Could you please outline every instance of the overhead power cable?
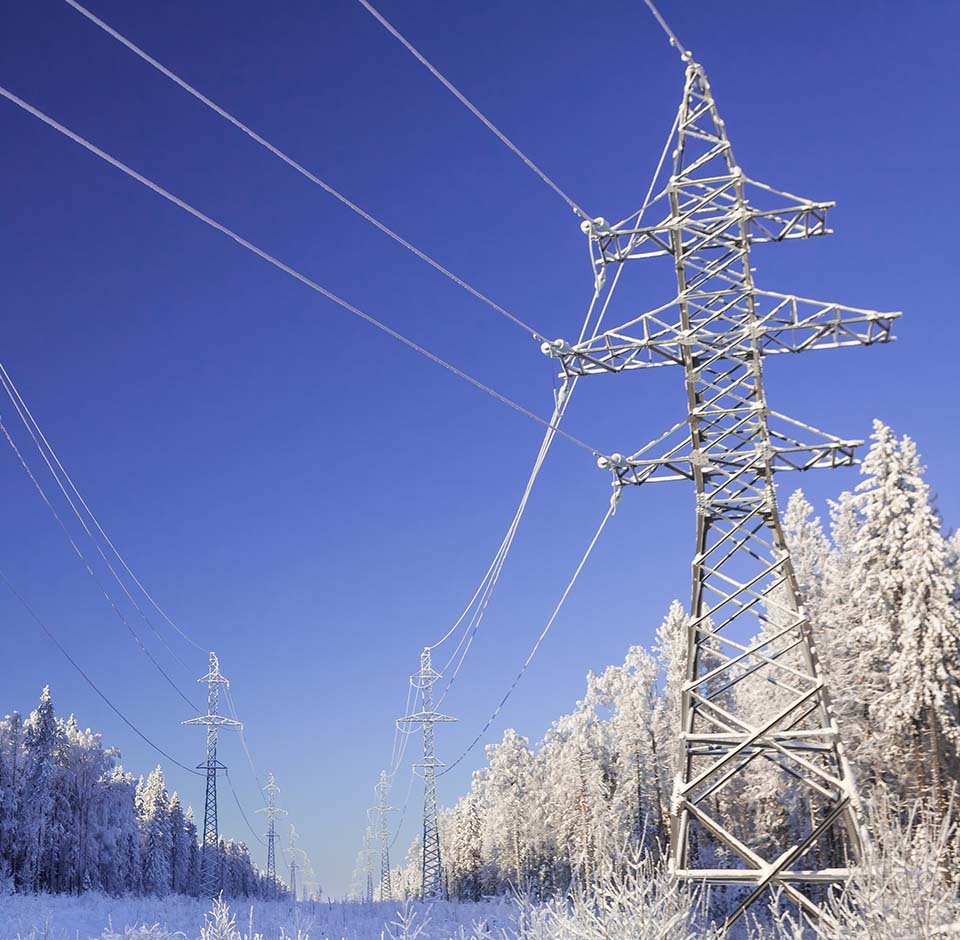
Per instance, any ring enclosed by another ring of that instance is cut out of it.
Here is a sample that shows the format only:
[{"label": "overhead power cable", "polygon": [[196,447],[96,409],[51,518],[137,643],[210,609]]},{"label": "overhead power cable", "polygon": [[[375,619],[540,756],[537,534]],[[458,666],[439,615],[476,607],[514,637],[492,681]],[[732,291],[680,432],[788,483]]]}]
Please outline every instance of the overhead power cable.
[{"label": "overhead power cable", "polygon": [[[526,417],[545,427],[551,427],[550,422],[506,396],[496,391],[359,308],[323,287],[308,277],[247,240],[225,225],[210,217],[106,152],[0,85],[0,95],[60,133],[212,228],[222,233],[244,248],[384,333]],[[556,429],[560,435],[595,456],[600,456],[599,451],[565,431]]]},{"label": "overhead power cable", "polygon": [[60,642],[56,636],[9,580],[3,571],[0,571],[0,578],[9,590],[39,627],[90,687],[121,720],[143,741],[161,756],[186,772],[200,776],[200,772],[177,760],[149,738],[124,714],[90,677]]},{"label": "overhead power cable", "polygon": [[383,223],[251,128],[234,115],[205,95],[181,77],[147,53],[136,44],[75,0],[64,1],[101,29],[215,113],[237,128],[262,147],[366,221],[473,296],[527,332],[539,341],[544,341],[545,337],[517,316],[492,300]]},{"label": "overhead power cable", "polygon": [[684,59],[690,54],[680,42],[659,11],[652,0],[645,0],[646,4],[668,37],[671,45],[677,49]]},{"label": "overhead power cable", "polygon": [[0,417],[0,431],[6,439],[22,467],[63,532],[73,550],[105,598],[117,617],[126,628],[142,652],[157,670],[166,682],[194,711],[199,712],[198,708],[170,676],[147,648],[142,639],[106,588],[70,532],[59,513],[26,461]]},{"label": "overhead power cable", "polygon": [[[206,652],[206,648],[200,645],[169,617],[136,576],[112,541],[87,503],[62,463],[4,365],[0,361],[0,380],[41,455],[84,528],[93,541],[97,544],[61,481],[60,475],[124,570],[158,613],[181,638],[201,652]],[[137,606],[141,615],[155,633],[157,632],[146,616]],[[185,664],[167,647],[168,651],[186,668]],[[122,581],[114,571],[114,576],[126,591]],[[105,562],[104,552],[99,551]]]},{"label": "overhead power cable", "polygon": [[411,767],[411,771],[406,794],[401,810],[400,816],[393,836],[389,844],[388,848],[393,848],[399,836],[404,821],[411,796],[414,781],[416,777],[415,767]]},{"label": "overhead power cable", "polygon": [[253,838],[263,846],[266,846],[266,844],[253,828],[245,812],[237,794],[227,769],[224,772],[238,809]]},{"label": "overhead power cable", "polygon": [[455,768],[472,751],[495,720],[514,691],[531,663],[552,626],[595,546],[603,530],[615,510],[612,504],[606,512],[600,524],[545,626],[510,686],[491,715],[476,736],[462,753],[437,776],[442,776]]},{"label": "overhead power cable", "polygon": [[[251,770],[258,789],[258,793],[265,806],[268,805],[264,795],[260,776],[249,747],[247,743],[242,723],[238,730],[241,744]],[[227,777],[236,802],[243,818],[251,832],[261,845],[266,846],[266,844],[254,830],[246,816],[227,771]],[[223,686],[228,707],[233,719],[239,721],[236,707],[229,686]],[[282,858],[286,858],[281,844],[280,849]]]},{"label": "overhead power cable", "polygon": [[449,91],[504,144],[515,154],[544,182],[556,193],[579,215],[585,219],[589,218],[588,214],[546,174],[543,170],[528,157],[432,64],[380,13],[366,0],[357,1],[422,64]]},{"label": "overhead power cable", "polygon": [[[171,647],[147,615],[113,565],[79,509],[60,474],[63,473],[81,503],[82,499],[40,430],[26,404],[2,363],[0,363],[0,383],[13,405],[49,472],[90,542],[99,555],[108,571],[140,618],[170,655],[189,673],[189,668],[183,660]],[[189,704],[190,700],[175,684],[147,650],[139,636],[116,606],[75,542],[21,453],[14,443],[8,431],[4,426],[3,431],[21,464],[67,537],[74,550],[145,654],[168,681]],[[99,524],[84,503],[86,510],[98,529]]]}]

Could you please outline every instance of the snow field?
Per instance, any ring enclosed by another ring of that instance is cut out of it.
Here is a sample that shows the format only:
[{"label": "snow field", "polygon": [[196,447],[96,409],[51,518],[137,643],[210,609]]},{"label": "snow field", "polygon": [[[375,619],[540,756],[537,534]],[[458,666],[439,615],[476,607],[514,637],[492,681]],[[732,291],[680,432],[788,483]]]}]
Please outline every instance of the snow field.
[{"label": "snow field", "polygon": [[211,902],[180,896],[160,898],[113,898],[96,892],[82,895],[9,895],[0,897],[0,940],[197,940],[382,940],[390,940],[391,935],[406,940],[452,940],[501,937],[501,930],[513,927],[517,908],[508,900],[471,903],[407,904],[405,911],[401,902],[365,903],[265,901],[232,901],[227,903],[233,928],[223,916],[217,921],[211,913]]}]

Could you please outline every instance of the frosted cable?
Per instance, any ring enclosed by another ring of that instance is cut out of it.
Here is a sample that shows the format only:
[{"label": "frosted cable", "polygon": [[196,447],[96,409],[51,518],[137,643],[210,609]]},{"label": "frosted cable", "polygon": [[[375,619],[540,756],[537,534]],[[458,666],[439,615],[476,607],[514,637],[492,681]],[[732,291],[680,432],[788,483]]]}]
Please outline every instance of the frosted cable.
[{"label": "frosted cable", "polygon": [[224,768],[224,772],[235,801],[243,819],[252,835],[262,846],[266,846],[261,837],[256,832],[250,822],[245,812],[230,778],[228,769]]},{"label": "frosted cable", "polygon": [[23,400],[2,364],[0,362],[0,382],[14,406],[22,422],[58,487],[91,543],[125,596],[144,622],[171,656],[189,673],[189,668],[177,653],[173,650],[148,617],[117,572],[72,499],[61,478],[41,444],[33,427],[26,417],[29,413]]},{"label": "frosted cable", "polygon": [[164,65],[75,0],[64,1],[110,36],[118,41],[215,113],[226,120],[305,178],[319,187],[352,211],[476,298],[520,327],[540,341],[546,340],[538,331],[470,285],[321,179]]},{"label": "frosted cable", "polygon": [[689,54],[682,44],[679,41],[653,2],[653,0],[645,0],[646,4],[651,11],[658,22],[667,35],[671,43],[680,53],[682,58],[687,59]]},{"label": "frosted cable", "polygon": [[529,158],[437,69],[388,21],[366,0],[357,0],[361,5],[392,35],[439,81],[473,114],[577,213],[584,219],[590,218],[586,212]]},{"label": "frosted cable", "polygon": [[[18,401],[29,420],[29,425],[21,413],[21,418],[29,430],[34,429],[51,457],[67,482],[70,488],[102,537],[123,568],[150,603],[167,623],[178,634],[188,643],[201,652],[206,652],[206,648],[196,642],[169,617],[142,584],[113,543],[88,505],[81,494],[36,420],[16,385],[5,368],[0,361],[0,375],[8,386],[7,391],[8,397],[12,392],[16,399],[14,403],[16,408]],[[38,449],[43,453],[43,449],[38,445]]]},{"label": "frosted cable", "polygon": [[164,758],[183,770],[194,775],[203,776],[200,772],[178,761],[139,730],[95,683],[66,649],[51,630],[24,598],[15,588],[4,573],[0,570],[0,578],[6,586],[40,628],[91,688],[120,719],[143,741]]},{"label": "frosted cable", "polygon": [[613,513],[612,505],[606,512],[597,530],[549,619],[512,683],[492,714],[480,731],[463,752],[437,776],[443,776],[455,767],[470,753],[495,720],[519,683],[547,635],[594,548],[602,532]]},{"label": "frosted cable", "polygon": [[199,714],[200,710],[177,685],[149,651],[136,631],[129,622],[101,581],[93,569],[36,477],[25,460],[1,418],[0,429],[24,470],[62,530],[72,548],[117,616],[128,630],[140,649],[170,686],[188,705],[191,709]]},{"label": "frosted cable", "polygon": [[[202,222],[220,232],[244,248],[384,333],[509,407],[545,427],[551,426],[547,420],[481,382],[322,286],[252,243],[228,227],[210,217],[98,147],[0,85],[0,95],[90,152]],[[560,435],[595,456],[600,456],[599,452],[581,440],[560,429],[556,429]]]}]

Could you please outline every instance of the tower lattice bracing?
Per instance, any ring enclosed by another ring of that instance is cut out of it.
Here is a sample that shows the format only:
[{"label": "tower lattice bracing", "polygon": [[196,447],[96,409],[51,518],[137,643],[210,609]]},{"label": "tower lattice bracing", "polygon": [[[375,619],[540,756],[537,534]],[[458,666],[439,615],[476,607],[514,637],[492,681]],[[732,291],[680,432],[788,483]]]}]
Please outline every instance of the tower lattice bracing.
[{"label": "tower lattice bracing", "polygon": [[184,721],[184,725],[201,725],[206,727],[206,761],[197,767],[206,770],[206,782],[199,891],[202,897],[213,898],[219,894],[221,880],[218,857],[217,771],[227,769],[217,758],[218,731],[222,728],[238,730],[242,728],[242,723],[219,715],[219,695],[221,686],[229,687],[229,681],[220,674],[218,658],[212,650],[209,655],[209,671],[197,681],[208,685],[207,704],[207,714]]},{"label": "tower lattice bracing", "polygon": [[296,858],[299,851],[297,844],[298,838],[295,827],[291,824],[288,846],[290,855],[289,870],[289,889],[291,898],[295,903],[297,900],[297,872],[298,868]]},{"label": "tower lattice bracing", "polygon": [[433,686],[442,676],[432,668],[430,648],[425,648],[421,654],[420,671],[411,677],[412,685],[420,692],[421,710],[398,720],[400,723],[421,724],[423,733],[423,761],[417,765],[422,769],[424,784],[422,880],[422,900],[440,900],[444,898],[445,892],[441,859],[436,788],[436,770],[444,765],[436,758],[434,726],[437,722],[450,722],[457,719],[438,713],[434,708]]},{"label": "tower lattice bracing", "polygon": [[[851,465],[858,441],[844,441],[770,410],[763,387],[763,365],[766,355],[888,342],[896,316],[762,290],[753,283],[752,245],[829,234],[825,218],[832,203],[814,202],[777,191],[746,176],[737,164],[705,72],[681,46],[686,68],[685,88],[675,128],[672,173],[663,190],[646,207],[659,221],[643,226],[644,209],[613,226],[598,218],[583,222],[595,264],[596,290],[608,300],[624,265],[637,259],[666,258],[674,267],[678,294],[669,302],[573,347],[560,339],[542,347],[562,365],[563,378],[673,365],[683,372],[687,415],[677,425],[630,457],[615,454],[598,462],[614,474],[615,500],[626,485],[673,480],[692,480],[696,494],[696,533],[686,670],[679,724],[683,750],[671,810],[671,864],[681,878],[726,888],[735,901],[727,926],[770,891],[779,891],[807,913],[818,915],[827,885],[843,881],[860,849],[858,799],[843,752],[777,510],[773,474],[783,471]],[[737,821],[759,783],[778,800],[797,793],[805,834],[790,847]]]},{"label": "tower lattice bracing", "polygon": [[[372,828],[368,826],[365,832],[362,854],[364,867],[365,884],[364,889],[364,900],[369,903],[374,900],[373,881],[373,835]],[[387,870],[389,873],[389,858],[388,851],[385,855],[387,866]]]},{"label": "tower lattice bracing", "polygon": [[286,815],[286,810],[277,807],[276,800],[280,790],[271,771],[268,776],[268,782],[263,788],[266,804],[256,812],[266,814],[268,822],[266,835],[267,839],[267,878],[272,898],[279,897],[279,886],[276,869],[276,843],[277,839],[276,822],[277,817]]},{"label": "tower lattice bracing", "polygon": [[[383,901],[392,899],[392,892],[391,871],[389,854],[390,842],[390,836],[388,824],[388,815],[395,809],[388,805],[391,786],[387,772],[382,770],[375,791],[377,799],[376,815],[380,848],[380,871],[379,900]],[[369,885],[368,891],[372,900],[372,868],[368,871]]]}]

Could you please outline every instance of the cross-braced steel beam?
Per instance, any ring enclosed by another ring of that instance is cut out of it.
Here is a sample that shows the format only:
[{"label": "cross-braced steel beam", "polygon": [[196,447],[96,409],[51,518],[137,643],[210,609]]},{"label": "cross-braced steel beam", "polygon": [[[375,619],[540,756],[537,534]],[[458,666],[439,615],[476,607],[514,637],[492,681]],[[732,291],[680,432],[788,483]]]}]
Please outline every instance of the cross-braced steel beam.
[{"label": "cross-braced steel beam", "polygon": [[[670,365],[684,369],[687,418],[630,457],[616,454],[598,461],[614,475],[615,497],[629,484],[685,479],[694,482],[696,494],[696,542],[684,688],[678,725],[684,748],[671,811],[671,861],[679,877],[726,887],[737,897],[727,927],[770,890],[779,890],[806,912],[819,915],[824,886],[844,881],[860,849],[857,794],[841,745],[778,514],[773,478],[776,472],[851,465],[858,441],[845,441],[770,410],[763,387],[763,363],[767,355],[888,342],[898,313],[881,313],[760,290],[754,285],[751,249],[754,244],[829,234],[825,218],[832,203],[808,201],[750,180],[737,164],[704,69],[684,50],[685,87],[675,132],[672,175],[650,207],[660,215],[656,225],[640,225],[641,211],[614,226],[599,218],[581,225],[590,240],[597,293],[610,295],[618,278],[606,279],[607,269],[637,258],[672,257],[678,292],[668,303],[574,346],[560,340],[542,344],[543,352],[559,361],[563,378]],[[805,829],[797,845],[771,847],[769,834],[745,830],[741,811],[760,767],[801,800]]]}]

